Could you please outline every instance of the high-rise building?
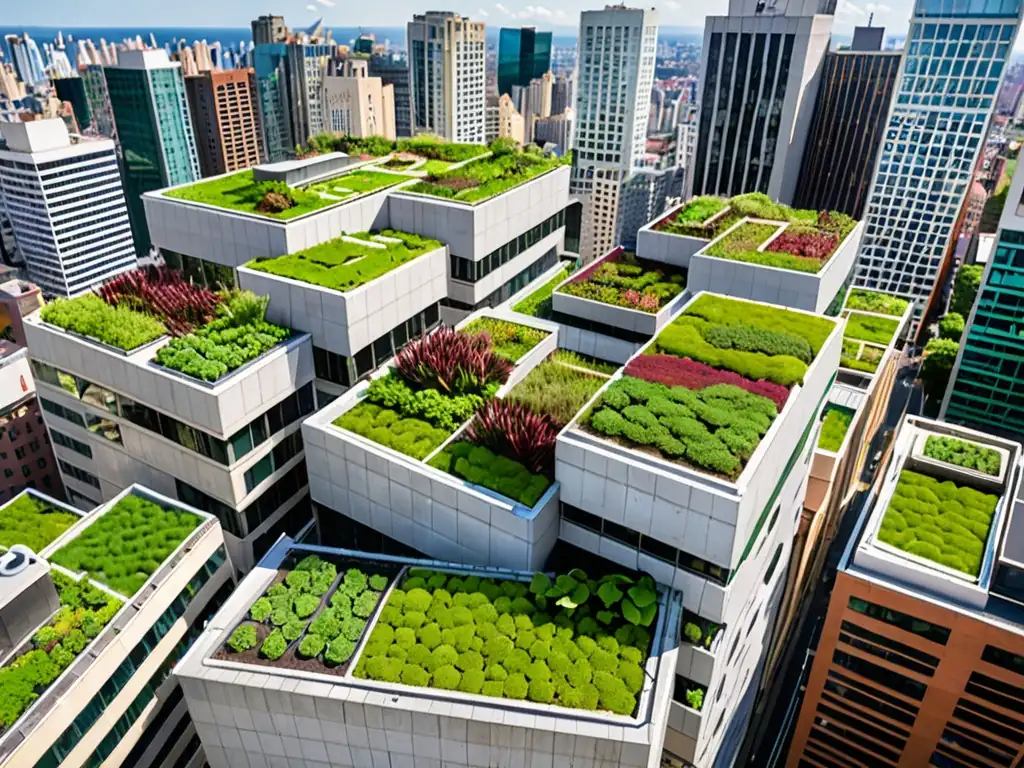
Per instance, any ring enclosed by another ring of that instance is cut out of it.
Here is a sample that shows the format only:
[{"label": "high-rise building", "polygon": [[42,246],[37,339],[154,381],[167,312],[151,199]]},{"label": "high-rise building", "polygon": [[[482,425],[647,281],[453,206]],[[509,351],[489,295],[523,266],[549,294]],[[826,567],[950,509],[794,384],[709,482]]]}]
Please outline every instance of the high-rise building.
[{"label": "high-rise building", "polygon": [[499,137],[500,113],[499,97],[490,93],[486,98],[485,107],[485,142],[489,144]]},{"label": "high-rise building", "polygon": [[1024,217],[1019,210],[1024,187],[1024,173],[1016,172],[1010,185],[1007,200],[1012,201],[1003,208],[995,243],[989,255],[980,287],[960,341],[960,349],[952,371],[940,414],[942,419],[1016,440],[1024,433],[1024,368],[1020,365],[1024,355],[1024,340],[1019,333],[1024,315],[1024,301],[1018,288],[1020,270],[1024,264]]},{"label": "high-rise building", "polygon": [[184,78],[202,175],[211,176],[248,168],[259,163],[263,158],[263,133],[261,128],[255,74],[252,69],[235,69],[220,71],[207,71]]},{"label": "high-rise building", "polygon": [[432,133],[458,143],[483,143],[485,136],[485,25],[451,12],[429,12],[415,17],[408,24],[408,45],[414,133]]},{"label": "high-rise building", "polygon": [[26,93],[25,87],[18,77],[14,65],[0,61],[0,94],[11,101],[18,101],[25,97]]},{"label": "high-rise building", "polygon": [[551,113],[556,115],[563,113],[566,108],[571,108],[575,109],[575,90],[576,80],[573,75],[559,75],[555,80],[552,86],[551,107]]},{"label": "high-rise building", "polygon": [[[880,489],[867,501],[838,567],[786,765],[864,765],[949,766],[1012,765],[1018,760],[1024,741],[1021,711],[1024,705],[1024,617],[1021,589],[1023,553],[1019,547],[1022,506],[1015,496],[1020,482],[1021,444],[945,423],[907,416],[896,435]],[[989,475],[931,456],[924,443],[930,438],[985,455],[996,474]]]},{"label": "high-rise building", "polygon": [[550,71],[531,81],[527,87],[523,88],[516,86],[512,89],[520,93],[519,103],[515,106],[523,116],[525,127],[525,140],[530,143],[533,139],[533,134],[532,124],[535,119],[551,117],[551,110],[554,76]]},{"label": "high-rise building", "polygon": [[500,28],[497,59],[497,85],[499,94],[511,94],[512,86],[517,85],[526,87],[535,79],[542,77],[550,68],[552,41],[552,32],[539,32],[533,27]]},{"label": "high-rise building", "polygon": [[11,54],[15,70],[20,80],[28,87],[45,84],[48,79],[46,72],[46,67],[42,55],[36,42],[27,33],[20,36],[12,34],[6,36],[7,47]]},{"label": "high-rise building", "polygon": [[937,277],[953,250],[951,240],[970,185],[1017,32],[1023,7],[1020,0],[1006,0],[990,6],[947,6],[927,0],[918,0],[913,9],[902,67],[886,123],[886,138],[879,153],[864,218],[866,223],[854,284],[894,294],[917,301],[916,318],[942,296]]},{"label": "high-rise building", "polygon": [[91,111],[84,81],[77,74],[73,76],[56,78],[52,80],[58,99],[71,104],[77,122],[81,130],[86,130],[93,122]]},{"label": "high-rise building", "polygon": [[367,56],[372,54],[376,40],[374,33],[361,33],[354,42],[353,49],[353,53]]},{"label": "high-rise building", "polygon": [[508,94],[502,94],[498,101],[498,111],[499,117],[498,138],[510,138],[518,145],[524,144],[524,117],[519,113]]},{"label": "high-rise building", "polygon": [[556,152],[563,154],[573,149],[573,142],[575,134],[575,111],[569,106],[563,112],[544,118],[538,118],[533,121],[533,131],[532,142],[542,146],[546,143],[556,144]]},{"label": "high-rise building", "polygon": [[116,140],[117,135],[115,122],[104,72],[102,64],[89,64],[80,70],[85,93],[89,106],[91,121],[91,128],[101,136]]},{"label": "high-rise building", "polygon": [[141,195],[149,190],[195,181],[200,175],[198,156],[180,63],[170,61],[165,50],[120,50],[117,66],[104,67],[108,93],[117,130],[118,142],[123,152],[125,189],[135,249],[141,255],[147,254],[151,246]]},{"label": "high-rise building", "polygon": [[[857,27],[851,48],[827,52],[810,133],[804,148],[803,162],[796,190],[794,206],[801,208],[820,210],[838,210],[856,218],[862,217],[875,166],[875,161],[884,136],[886,121],[902,53],[898,51],[882,51],[880,47],[884,30],[880,27]],[[860,30],[876,32],[869,48],[861,44]]]},{"label": "high-rise building", "polygon": [[631,171],[641,166],[653,82],[657,31],[657,13],[651,10],[632,9],[621,6],[607,6],[604,10],[583,12],[580,19],[575,151],[571,191],[583,199],[583,212],[580,253],[585,261],[607,253],[619,243],[618,213],[621,187]]},{"label": "high-rise building", "polygon": [[288,30],[282,16],[264,15],[251,22],[253,45],[281,42],[285,41],[288,35]]},{"label": "high-rise building", "polygon": [[829,46],[836,0],[803,0],[780,7],[757,0],[730,0],[727,16],[707,16],[702,50],[700,95],[701,112],[693,187],[695,194],[733,195],[759,191],[788,204],[793,200],[820,79],[822,61]]},{"label": "high-rise building", "polygon": [[369,60],[369,76],[374,77],[379,77],[383,85],[392,86],[393,91],[395,122],[395,133],[398,138],[407,138],[413,136],[412,125],[412,107],[410,87],[410,78],[407,60],[404,56],[390,55],[374,55]]},{"label": "high-rise building", "polygon": [[136,265],[137,260],[114,143],[107,139],[72,139],[61,119],[45,119],[30,122],[0,123],[0,134],[6,139],[6,149],[0,150],[0,196],[11,220],[15,238],[31,279],[48,295],[67,296],[78,294]]},{"label": "high-rise building", "polygon": [[362,137],[379,136],[389,139],[396,139],[394,93],[393,86],[383,84],[382,78],[368,76],[368,62],[360,58],[345,59],[341,73],[325,77],[323,81],[323,104],[327,129],[330,133]]}]

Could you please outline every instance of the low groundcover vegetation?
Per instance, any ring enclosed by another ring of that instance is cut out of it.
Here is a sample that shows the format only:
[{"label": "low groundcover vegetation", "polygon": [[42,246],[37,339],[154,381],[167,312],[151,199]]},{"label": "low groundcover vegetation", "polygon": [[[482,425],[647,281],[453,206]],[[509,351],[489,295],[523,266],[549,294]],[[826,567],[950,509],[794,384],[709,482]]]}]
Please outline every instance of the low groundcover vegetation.
[{"label": "low groundcover vegetation", "polygon": [[65,330],[80,334],[125,351],[129,351],[153,341],[166,333],[166,329],[157,318],[126,307],[113,307],[94,294],[86,294],[72,299],[57,299],[46,304],[39,313],[42,320]]},{"label": "low groundcover vegetation", "polygon": [[595,581],[578,569],[552,579],[539,573],[530,582],[506,581],[411,568],[399,589],[393,590],[354,670],[360,678],[590,710],[601,710],[632,716],[645,681],[643,665],[651,649],[651,629],[655,624],[659,600],[653,579],[611,575]]},{"label": "low groundcover vegetation", "polygon": [[1001,468],[1001,455],[998,451],[979,444],[955,438],[935,435],[929,435],[926,440],[924,450],[924,456],[940,461],[980,472],[995,477],[999,475]]},{"label": "low groundcover vegetation", "polygon": [[491,349],[499,356],[511,362],[515,363],[549,335],[549,332],[521,324],[489,317],[478,317],[462,328],[463,332],[472,334],[487,333],[490,339]]},{"label": "low groundcover vegetation", "polygon": [[37,553],[59,537],[62,533],[81,519],[77,514],[52,507],[25,493],[9,503],[0,510],[0,549],[7,548],[19,544],[29,547],[32,551]]},{"label": "low groundcover vegetation", "polygon": [[950,481],[940,481],[930,476],[904,469],[900,474],[894,494],[882,520],[878,535],[881,541],[910,553],[973,576],[979,573],[998,497],[966,486],[960,486]]},{"label": "low groundcover vegetation", "polygon": [[685,273],[666,274],[664,265],[655,265],[638,260],[633,253],[625,252],[620,255],[611,255],[592,267],[585,270],[559,289],[560,293],[654,314],[685,289]]},{"label": "low groundcover vegetation", "polygon": [[863,289],[852,289],[846,303],[847,308],[900,317],[906,309],[909,302],[901,298]]},{"label": "low groundcover vegetation", "polygon": [[827,409],[819,437],[818,447],[826,451],[837,452],[840,448],[852,422],[856,411],[842,406],[830,405]]}]

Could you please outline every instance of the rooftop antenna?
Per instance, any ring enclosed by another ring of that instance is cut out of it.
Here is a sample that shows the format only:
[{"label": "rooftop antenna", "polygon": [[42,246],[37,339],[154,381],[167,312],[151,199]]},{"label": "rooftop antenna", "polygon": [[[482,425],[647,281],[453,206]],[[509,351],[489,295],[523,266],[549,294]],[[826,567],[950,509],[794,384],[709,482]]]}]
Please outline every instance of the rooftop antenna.
[{"label": "rooftop antenna", "polygon": [[869,17],[867,25],[869,27],[873,26],[872,25],[873,17],[873,12],[869,14]]}]

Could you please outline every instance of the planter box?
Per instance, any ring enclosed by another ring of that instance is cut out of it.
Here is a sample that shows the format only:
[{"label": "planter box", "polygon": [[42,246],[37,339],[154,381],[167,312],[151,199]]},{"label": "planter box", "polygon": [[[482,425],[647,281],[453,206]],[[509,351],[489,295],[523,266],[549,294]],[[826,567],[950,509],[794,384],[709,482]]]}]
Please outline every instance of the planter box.
[{"label": "planter box", "polygon": [[609,336],[598,332],[579,328],[559,323],[559,347],[582,354],[622,365],[626,362],[644,345]]},{"label": "planter box", "polygon": [[447,247],[441,247],[420,256],[359,287],[343,292],[245,267],[238,268],[239,286],[270,297],[267,313],[267,321],[311,333],[312,345],[349,358],[373,342],[380,334],[380,330],[393,328],[446,297]]},{"label": "planter box", "polygon": [[[658,230],[656,227],[673,217],[688,205],[690,200],[677,206],[654,221],[647,224],[637,232],[636,256],[688,269],[692,256],[707,246],[709,240],[699,237],[672,233]],[[729,213],[727,207],[707,219],[704,224]]]},{"label": "planter box", "polygon": [[716,657],[714,653],[702,647],[695,646],[684,640],[680,640],[677,661],[677,673],[705,687],[710,687]]},{"label": "planter box", "polygon": [[415,233],[448,244],[451,252],[460,257],[478,261],[568,205],[570,167],[561,166],[485,201],[472,205],[427,195],[394,190],[388,196],[388,216],[390,228]]},{"label": "planter box", "polygon": [[[689,290],[695,293],[703,290],[821,314],[825,311],[844,283],[855,265],[858,254],[864,223],[860,221],[843,241],[818,273],[808,273],[715,257],[698,251],[690,260],[687,282]],[[719,239],[748,221],[758,221],[745,218],[723,233]]]},{"label": "planter box", "polygon": [[[563,501],[650,536],[711,563],[732,570],[737,566],[747,541],[781,477],[785,475],[789,459],[811,420],[816,418],[837,369],[842,339],[842,323],[838,323],[806,372],[803,386],[793,386],[787,401],[738,478],[732,481],[606,440],[578,428],[579,415],[559,436],[556,446],[556,478],[561,485]],[[594,396],[594,401],[605,391],[607,384]],[[611,381],[621,377],[621,370]]]},{"label": "planter box", "polygon": [[129,354],[115,352],[44,322],[37,311],[25,319],[25,333],[32,357],[136,400],[218,437],[228,438],[273,404],[289,395],[314,378],[312,347],[309,334],[298,335],[266,352],[259,358],[212,383],[194,379],[177,371],[167,369],[152,362],[159,345],[151,344]]},{"label": "planter box", "polygon": [[[1000,447],[965,439],[966,442],[996,451],[1000,457],[1000,471],[997,477],[972,469],[929,457],[924,454],[925,445],[930,434],[921,432],[915,440],[906,464],[907,468],[927,474],[931,476],[950,480],[959,485],[967,484],[989,493],[1001,494],[1005,485],[1007,470],[1011,463],[1010,452]],[[936,438],[946,435],[936,434]]]}]

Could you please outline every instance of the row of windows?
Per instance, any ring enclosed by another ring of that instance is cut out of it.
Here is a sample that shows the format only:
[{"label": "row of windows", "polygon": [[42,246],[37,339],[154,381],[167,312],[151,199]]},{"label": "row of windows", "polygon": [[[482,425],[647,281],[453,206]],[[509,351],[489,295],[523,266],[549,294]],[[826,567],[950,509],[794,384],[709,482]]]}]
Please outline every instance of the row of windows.
[{"label": "row of windows", "polygon": [[516,293],[520,291],[555,265],[558,261],[557,248],[551,248],[540,258],[518,273],[514,277],[473,305],[446,298],[441,302],[444,306],[469,312],[488,307],[496,307]]},{"label": "row of windows", "polygon": [[836,649],[833,654],[833,662],[837,665],[910,698],[921,702],[927,689],[926,685],[887,668],[873,663],[841,650]]},{"label": "row of windows", "polygon": [[[127,656],[69,726],[54,743],[45,759],[51,758],[60,761],[67,757],[96,721],[100,718],[107,707],[111,705],[118,694],[183,614],[203,585],[207,583],[226,560],[226,552],[223,544],[208,559],[186,586],[174,599],[149,630],[132,649]],[[208,612],[216,609],[212,601],[207,608]],[[203,621],[193,622],[201,628]]]},{"label": "row of windows", "polygon": [[96,476],[61,459],[58,459],[59,466],[63,474],[76,480],[87,484],[97,489],[100,489],[100,481]]},{"label": "row of windows", "polygon": [[473,283],[477,282],[518,256],[547,236],[565,225],[566,211],[562,210],[541,223],[496,249],[479,261],[475,261],[451,254],[450,259],[450,275],[452,279]]},{"label": "row of windows", "polygon": [[119,445],[123,444],[119,426],[113,421],[86,413],[84,416],[76,411],[65,407],[53,401],[40,397],[40,404],[45,411],[91,432],[98,434]]},{"label": "row of windows", "polygon": [[51,436],[54,443],[61,446],[68,448],[90,459],[93,458],[92,450],[89,445],[55,430],[51,430]]},{"label": "row of windows", "polygon": [[1020,721],[965,697],[960,697],[954,712],[954,717],[1015,743],[1020,744],[1024,743],[1024,724]]},{"label": "row of windows", "polygon": [[1024,689],[990,677],[979,672],[973,672],[964,690],[982,700],[1024,716]]},{"label": "row of windows", "polygon": [[[169,694],[157,710],[153,712],[151,721],[154,725],[146,728],[124,761],[124,766],[137,766],[154,739],[161,731],[159,724],[166,722],[183,698],[183,691],[179,685]],[[165,748],[170,748],[192,721],[186,707],[179,722],[165,740]]]},{"label": "row of windows", "polygon": [[853,709],[849,704],[872,710],[886,719],[907,727],[900,729],[908,732],[915,722],[918,708],[897,697],[889,695],[883,691],[869,687],[863,682],[830,669],[824,685],[822,699]]},{"label": "row of windows", "polygon": [[839,635],[839,641],[864,652],[880,658],[892,664],[899,665],[916,673],[929,677],[933,676],[938,662],[938,658],[916,650],[912,647],[865,629],[851,622],[843,621]]},{"label": "row of windows", "polygon": [[440,304],[435,303],[406,321],[402,322],[351,357],[347,357],[314,346],[314,358],[315,376],[346,387],[350,387],[377,369],[413,340],[432,329],[440,321]]},{"label": "row of windows", "polygon": [[243,474],[246,492],[250,493],[262,482],[271,476],[276,470],[280,469],[289,461],[300,453],[303,449],[301,430],[297,430],[281,441],[281,442],[268,454]]},{"label": "row of windows", "polygon": [[941,645],[946,645],[950,634],[950,629],[921,620],[909,615],[851,596],[848,602],[849,609],[855,612],[877,620]]}]

